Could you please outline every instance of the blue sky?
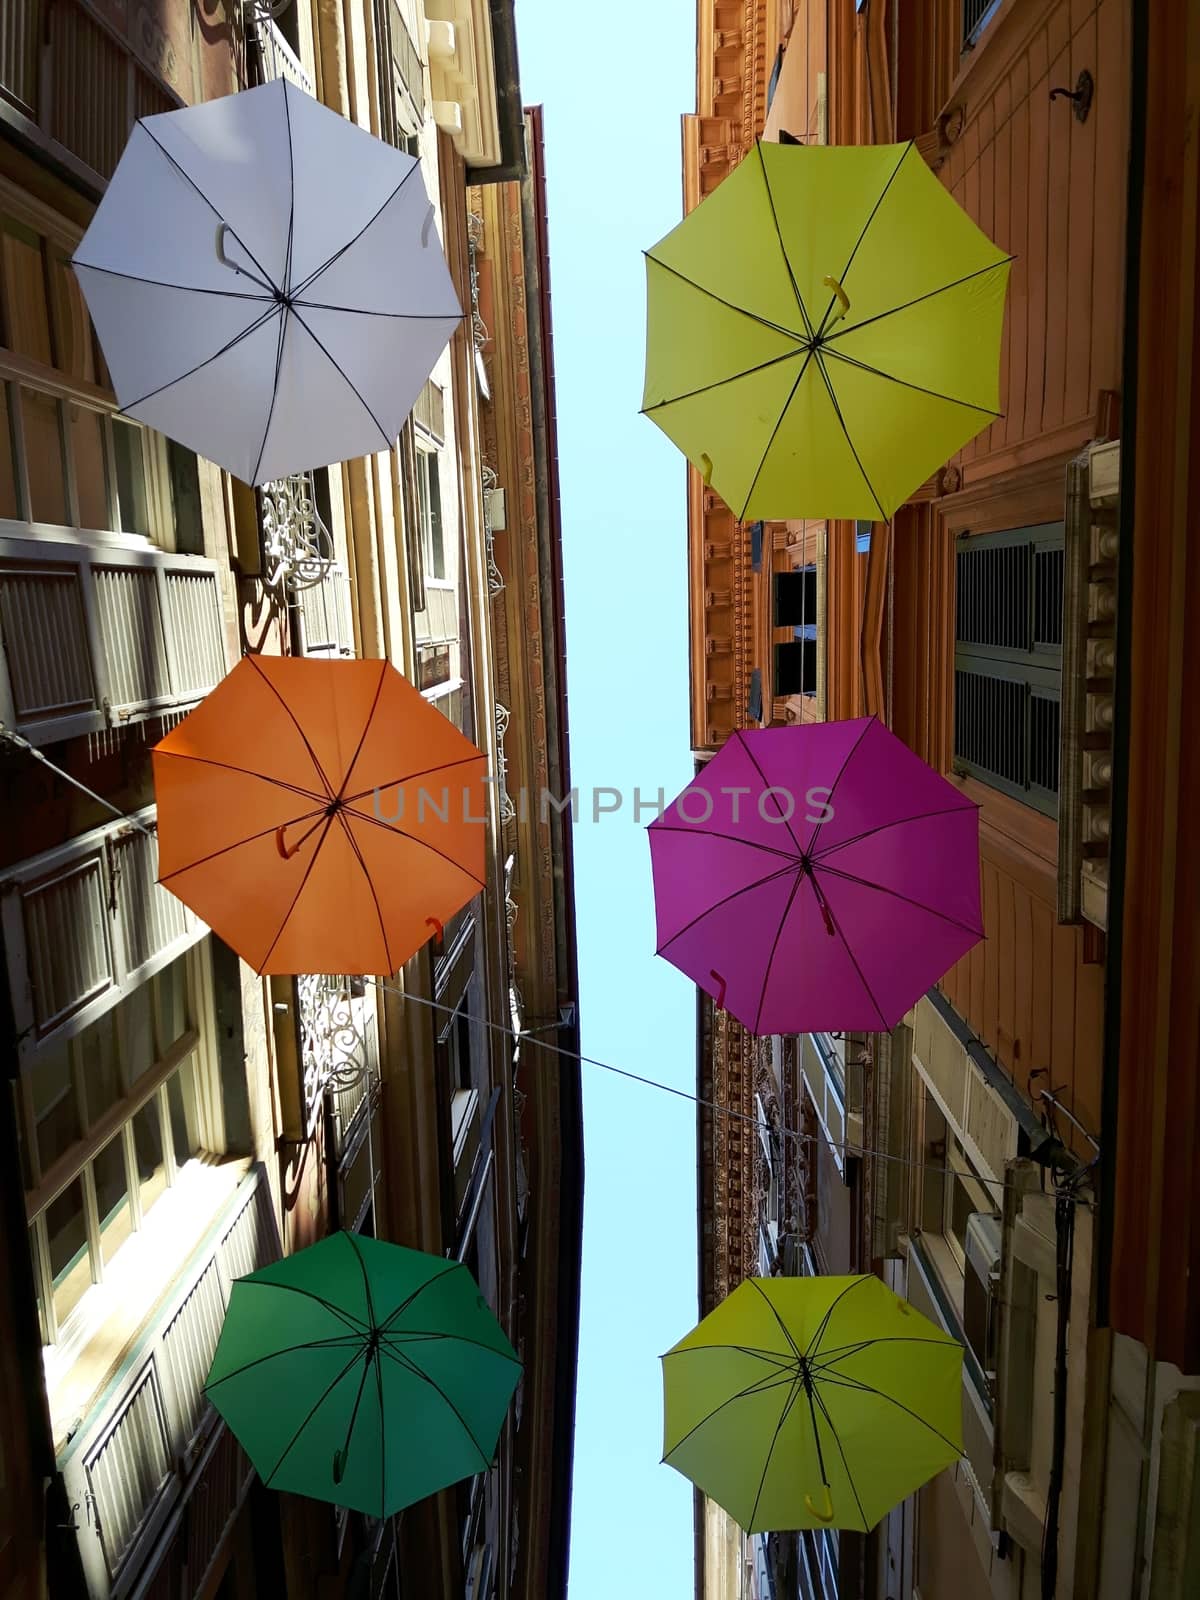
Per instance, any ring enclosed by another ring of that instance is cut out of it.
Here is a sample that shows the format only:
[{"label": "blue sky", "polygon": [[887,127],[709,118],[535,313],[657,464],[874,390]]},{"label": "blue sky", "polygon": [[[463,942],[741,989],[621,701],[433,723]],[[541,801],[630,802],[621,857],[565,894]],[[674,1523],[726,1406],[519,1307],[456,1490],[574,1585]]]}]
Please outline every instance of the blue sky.
[{"label": "blue sky", "polygon": [[[636,50],[617,53],[558,0],[519,0],[517,11],[521,88],[526,104],[544,104],[564,551],[572,776],[583,801],[575,848],[583,1052],[695,1092],[695,990],[678,972],[656,957],[646,821],[632,820],[632,790],[673,795],[689,781],[685,466],[666,439],[639,414],[644,344],[644,268],[641,254],[681,217],[680,113],[695,109],[695,0],[654,0],[638,9]],[[584,1067],[586,1166],[581,1331],[569,1600],[611,1600],[615,1582],[628,1595],[687,1600],[693,1595],[692,1488],[661,1461],[661,1355],[696,1321],[696,1230],[695,1108],[682,1100]],[[600,785],[625,791],[625,810],[592,823],[589,796]]]}]

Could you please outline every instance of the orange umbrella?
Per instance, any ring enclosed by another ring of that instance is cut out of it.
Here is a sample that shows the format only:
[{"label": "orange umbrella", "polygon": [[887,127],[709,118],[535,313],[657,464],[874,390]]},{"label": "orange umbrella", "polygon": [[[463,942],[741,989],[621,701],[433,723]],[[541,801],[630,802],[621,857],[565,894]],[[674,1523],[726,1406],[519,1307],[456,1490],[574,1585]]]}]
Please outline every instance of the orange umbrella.
[{"label": "orange umbrella", "polygon": [[459,909],[484,887],[487,758],[386,662],[248,656],[153,751],[158,816],[160,880],[260,973],[393,974]]}]

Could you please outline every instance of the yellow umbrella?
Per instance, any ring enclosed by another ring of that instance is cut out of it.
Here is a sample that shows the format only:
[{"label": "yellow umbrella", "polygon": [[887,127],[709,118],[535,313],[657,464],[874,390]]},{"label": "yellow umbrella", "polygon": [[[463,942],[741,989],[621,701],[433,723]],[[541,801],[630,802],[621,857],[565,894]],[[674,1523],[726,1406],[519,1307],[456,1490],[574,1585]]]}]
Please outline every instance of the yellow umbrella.
[{"label": "yellow umbrella", "polygon": [[808,147],[759,143],[723,183],[647,254],[647,350],[643,411],[674,441],[739,519],[835,518],[885,520],[937,469],[998,414],[1000,341],[1010,260],[970,220],[911,145]]},{"label": "yellow umbrella", "polygon": [[664,1382],[664,1460],[685,1475],[750,1533],[831,1526],[868,1531],[897,1504],[961,1455],[961,1346],[873,1276],[748,1279],[662,1358]]}]

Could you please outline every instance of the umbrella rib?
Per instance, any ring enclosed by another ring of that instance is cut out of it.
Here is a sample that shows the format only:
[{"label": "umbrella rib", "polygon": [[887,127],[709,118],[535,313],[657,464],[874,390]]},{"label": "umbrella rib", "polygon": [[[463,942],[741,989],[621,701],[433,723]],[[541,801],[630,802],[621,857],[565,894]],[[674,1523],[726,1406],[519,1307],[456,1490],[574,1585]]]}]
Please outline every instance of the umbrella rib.
[{"label": "umbrella rib", "polygon": [[445,1268],[427,1279],[403,1301],[389,1315],[379,1327],[381,1332],[385,1332],[399,1315],[409,1308],[414,1301],[429,1287],[443,1279],[452,1272],[461,1269],[461,1263],[456,1261],[451,1263]]},{"label": "umbrella rib", "polygon": [[254,279],[254,274],[246,273],[244,268],[238,269],[270,291],[274,297],[278,286],[274,284],[266,270],[240,236],[179,162],[150,131],[144,118],[139,118],[137,124],[171,164],[194,190],[238,243],[262,275],[261,279]]},{"label": "umbrella rib", "polygon": [[391,449],[395,439],[389,437],[370,406],[341,366],[297,310],[293,302],[292,310],[297,319],[347,386],[359,401],[379,432],[385,450]]},{"label": "umbrella rib", "polygon": [[281,316],[278,335],[274,377],[269,407],[261,443],[251,475],[252,483],[258,480],[266,445],[273,419],[274,411],[278,395],[283,352],[291,308],[284,303]]},{"label": "umbrella rib", "polygon": [[792,401],[811,363],[813,352],[811,347],[806,353],[804,363],[782,408],[780,414],[768,440],[737,520],[744,521],[759,477]]},{"label": "umbrella rib", "polygon": [[336,815],[353,853],[361,869],[374,905],[384,946],[384,956],[390,973],[396,969],[392,956],[384,918],[372,876],[368,869],[359,844],[354,837],[347,818],[343,810],[339,810]]},{"label": "umbrella rib", "polygon": [[733,900],[792,872],[799,874],[800,870],[798,864],[778,869],[764,877],[751,883],[740,886],[727,895],[712,903],[671,936],[662,946],[656,947],[655,955],[663,955],[669,947],[707,917]]},{"label": "umbrella rib", "polygon": [[207,1395],[218,1386],[263,1364],[289,1354],[311,1349],[334,1348],[351,1344],[362,1346],[363,1336],[356,1332],[322,1340],[307,1341],[301,1344],[273,1350],[224,1374],[220,1377],[206,1381],[201,1390]]},{"label": "umbrella rib", "polygon": [[287,135],[289,163],[289,211],[288,234],[283,275],[283,288],[285,293],[290,295],[290,283],[293,255],[295,208],[295,178],[293,137],[290,116],[289,91],[289,82],[285,76],[283,80],[283,97]]},{"label": "umbrella rib", "polygon": [[377,1322],[370,1283],[364,1259],[351,1231],[345,1230],[343,1235],[349,1243],[358,1262],[362,1275],[367,1304],[370,1330],[376,1330]]},{"label": "umbrella rib", "polygon": [[965,409],[969,409],[996,418],[1002,415],[1000,411],[930,389],[901,378],[844,353],[823,347],[823,354],[863,371],[913,391]]},{"label": "umbrella rib", "polygon": [[841,927],[828,896],[818,889],[815,868],[811,874],[815,890],[821,894],[824,905],[855,971],[880,1020],[881,1031],[888,1032],[891,1027],[862,969],[851,945]]},{"label": "umbrella rib", "polygon": [[805,327],[809,341],[814,337],[814,331],[800,292],[793,268],[784,243],[763,154],[761,137],[756,142],[756,148],[759,158],[760,166],[780,249]]},{"label": "umbrella rib", "polygon": [[389,1341],[434,1342],[450,1341],[471,1345],[519,1367],[523,1367],[522,1359],[514,1354],[502,1351],[487,1343],[456,1332],[404,1329],[402,1333],[388,1332],[383,1337]]},{"label": "umbrella rib", "polygon": [[[166,885],[172,879],[244,846],[277,833],[279,826],[273,826],[239,839],[208,854],[173,870],[157,879],[158,883]],[[324,813],[324,807],[318,811],[306,813],[281,825],[285,828],[294,826],[314,815],[320,818]],[[308,839],[312,830],[303,837]]]},{"label": "umbrella rib", "polygon": [[957,814],[972,809],[979,810],[975,803],[959,804],[915,814],[879,824],[829,846],[825,850],[812,852],[814,860],[823,861],[834,853],[881,832],[922,820],[928,820],[939,816]]},{"label": "umbrella rib", "polygon": [[387,1434],[382,1373],[382,1361],[377,1347],[374,1357],[376,1373],[376,1384],[380,1418],[380,1522],[386,1519],[386,1440]]},{"label": "umbrella rib", "polygon": [[[331,266],[356,244],[398,195],[413,173],[419,170],[419,162],[414,160],[413,166],[408,170],[395,188],[354,237],[350,239],[296,287],[292,293],[293,301],[301,295]],[[459,315],[461,320],[461,309]]]},{"label": "umbrella rib", "polygon": [[324,799],[310,790],[271,775],[190,753],[160,749],[154,752],[163,758],[194,761],[210,765],[266,782],[319,803]]},{"label": "umbrella rib", "polygon": [[767,1304],[797,1361],[801,1359],[802,1354],[776,1307],[755,1278],[747,1279]]},{"label": "umbrella rib", "polygon": [[[893,171],[875,203],[852,250],[846,265],[838,276],[838,281],[843,285],[859,249],[876,215],[888,193],[904,161],[914,146],[914,141],[910,141],[904,147]],[[830,315],[837,300],[836,295],[832,295],[817,332],[817,338],[823,338]]]},{"label": "umbrella rib", "polygon": [[296,1431],[271,1470],[262,1481],[268,1488],[282,1466],[284,1461],[318,1411],[341,1381],[352,1369],[361,1356],[356,1355],[329,1384],[316,1401]]},{"label": "umbrella rib", "polygon": [[274,303],[274,296],[270,294],[251,294],[222,288],[204,287],[172,283],[96,265],[73,257],[70,264],[75,268],[98,273],[153,287],[161,287],[187,294],[208,295],[226,299],[243,300],[260,303]]},{"label": "umbrella rib", "polygon": [[244,658],[249,661],[275,696],[294,726],[311,760],[325,790],[325,798],[331,801],[334,797],[333,789],[309,739],[292,709],[285,700],[277,687],[263,670],[255,654],[251,654]]},{"label": "umbrella rib", "polygon": [[482,1447],[456,1405],[436,1381],[413,1362],[381,1344],[377,1349],[403,1368],[429,1385],[453,1413],[467,1436],[479,1454],[485,1471],[492,1464],[489,1457]]},{"label": "umbrella rib", "polygon": [[676,277],[693,289],[731,310],[759,324],[800,342],[808,336],[781,325],[735,304],[718,295],[656,257],[647,250],[644,254],[647,260]]},{"label": "umbrella rib", "polygon": [[843,415],[831,380],[825,367],[822,352],[817,350],[817,366],[824,382],[836,417],[867,488],[871,495],[880,514],[880,520],[887,522],[889,519],[869,477],[851,437]]},{"label": "umbrella rib", "polygon": [[451,762],[446,762],[415,772],[405,774],[398,778],[377,783],[370,788],[343,797],[343,804],[348,807],[360,800],[394,785],[398,786],[434,772],[444,771],[460,765],[487,759],[482,752],[476,751],[470,755]]},{"label": "umbrella rib", "polygon": [[879,321],[938,296],[1014,261],[1017,257],[1009,255],[940,287],[837,331],[826,335],[824,347],[828,351],[833,343]]},{"label": "umbrella rib", "polygon": [[802,1378],[798,1375],[793,1379],[792,1390],[783,1407],[767,1452],[762,1474],[752,1507],[748,1526],[753,1527],[767,1476],[769,1472],[771,1461],[779,1436],[799,1394],[802,1383]]},{"label": "umbrella rib", "polygon": [[827,1330],[829,1322],[835,1309],[842,1299],[864,1280],[855,1276],[835,1297],[830,1303],[804,1353],[806,1359],[811,1360],[818,1354],[820,1342]]},{"label": "umbrella rib", "polygon": [[[772,790],[773,786],[768,781],[766,775],[754,754],[743,731],[738,730],[737,737],[763,783],[766,790]],[[787,818],[782,816],[782,808],[776,802],[781,818],[794,842],[798,853],[803,855],[804,849],[792,826],[790,814]]]},{"label": "umbrella rib", "polygon": [[307,1289],[292,1284],[254,1278],[249,1280],[257,1286],[278,1291],[297,1294],[318,1304],[342,1321],[352,1331],[361,1337],[367,1333],[366,1327],[351,1313]]},{"label": "umbrella rib", "polygon": [[[872,724],[878,720],[876,715],[872,714],[844,758],[833,783],[829,788],[825,810],[829,810],[839,785],[859,747],[870,730]],[[810,854],[815,858],[818,853],[815,848],[817,838],[828,817],[815,824],[810,840]]]},{"label": "umbrella rib", "polygon": [[753,1396],[768,1393],[775,1388],[792,1385],[795,1381],[795,1374],[789,1373],[783,1376],[773,1376],[765,1377],[729,1396],[705,1415],[675,1442],[662,1458],[664,1463],[669,1463],[671,1457],[696,1433],[723,1409],[739,1400]]},{"label": "umbrella rib", "polygon": [[807,352],[807,346],[802,345],[750,368],[742,370],[709,384],[660,401],[651,406],[641,408],[640,415],[651,416],[657,411],[740,380],[745,377],[761,372],[783,362],[796,359]]},{"label": "umbrella rib", "polygon": [[338,802],[345,803],[345,791],[355,765],[358,759],[378,706],[389,663],[385,660],[380,662],[380,671],[375,691],[357,743],[352,757],[346,768],[340,785],[334,797]]},{"label": "umbrella rib", "polygon": [[306,885],[329,831],[333,817],[326,817],[324,830],[305,869],[303,877],[270,945],[261,959],[261,964],[257,969],[260,975],[278,943]]},{"label": "umbrella rib", "polygon": [[[787,899],[771,948],[770,955],[765,966],[759,1000],[755,1013],[755,1021],[753,1031],[757,1036],[760,1027],[762,1010],[777,948],[803,878],[804,874],[799,872]],[[814,876],[813,881],[814,891],[816,886]]]},{"label": "umbrella rib", "polygon": [[131,414],[134,408],[142,405],[179,383],[187,379],[228,353],[246,338],[255,333],[280,311],[279,305],[273,302],[258,318],[211,355],[180,375],[160,385],[119,409],[125,414]]},{"label": "umbrella rib", "polygon": [[945,1349],[952,1343],[958,1343],[948,1338],[932,1338],[917,1336],[882,1336],[861,1341],[842,1347],[835,1347],[824,1353],[824,1359],[817,1364],[810,1364],[813,1371],[824,1371],[837,1363],[878,1344],[893,1343],[918,1343],[935,1345]]},{"label": "umbrella rib", "polygon": [[841,1440],[824,1400],[814,1384],[814,1399],[829,1428],[835,1444],[852,1493],[865,1529],[869,1526],[866,1512],[856,1487]]},{"label": "umbrella rib", "polygon": [[917,909],[921,910],[966,933],[978,934],[981,930],[972,927],[936,908],[869,879],[828,866],[823,863],[821,867],[822,872],[859,885],[871,891],[887,895]]},{"label": "umbrella rib", "polygon": [[961,1448],[917,1412],[906,1406],[889,1393],[849,1377],[848,1375],[824,1373],[820,1382],[833,1386],[872,1395],[896,1407],[931,1432],[957,1454],[961,1454]]},{"label": "umbrella rib", "polygon": [[424,320],[461,322],[462,318],[461,310],[457,309],[431,313],[395,312],[384,311],[371,308],[348,306],[322,302],[315,302],[293,296],[293,300],[305,309],[314,309],[350,315],[369,316],[382,319],[401,320]]},{"label": "umbrella rib", "polygon": [[348,1461],[350,1447],[365,1384],[372,1365],[372,1359],[369,1351],[365,1351],[359,1356],[363,1361],[363,1370],[347,1430],[345,1442],[342,1451],[343,1463]]},{"label": "umbrella rib", "polygon": [[678,1356],[698,1351],[706,1352],[735,1350],[741,1353],[769,1361],[777,1366],[791,1369],[795,1367],[795,1360],[778,1352],[771,1352],[760,1348],[721,1343],[713,1345],[689,1345],[667,1352],[667,1356]]},{"label": "umbrella rib", "polygon": [[798,864],[798,859],[794,852],[780,850],[739,836],[691,825],[677,826],[665,823],[659,820],[649,826],[657,833],[678,833],[713,838],[740,845],[779,857]]},{"label": "umbrella rib", "polygon": [[[382,829],[386,832],[396,836],[405,838],[421,846],[456,868],[469,878],[481,889],[486,888],[486,883],[448,853],[439,849],[421,836],[407,831],[396,824],[387,822],[380,818],[367,816],[363,812],[356,810],[349,813],[354,819]],[[347,815],[344,807],[334,814],[340,816]]]}]

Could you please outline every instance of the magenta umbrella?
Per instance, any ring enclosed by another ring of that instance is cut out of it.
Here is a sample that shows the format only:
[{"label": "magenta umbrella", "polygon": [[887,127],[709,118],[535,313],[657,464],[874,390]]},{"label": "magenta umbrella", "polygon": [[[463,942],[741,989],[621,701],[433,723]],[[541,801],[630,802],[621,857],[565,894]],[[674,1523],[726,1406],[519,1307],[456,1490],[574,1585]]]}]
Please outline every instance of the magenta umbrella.
[{"label": "magenta umbrella", "polygon": [[649,829],[655,891],[658,950],[755,1034],[836,1030],[889,1031],[944,973],[982,937],[977,807],[873,717],[736,733]]}]

